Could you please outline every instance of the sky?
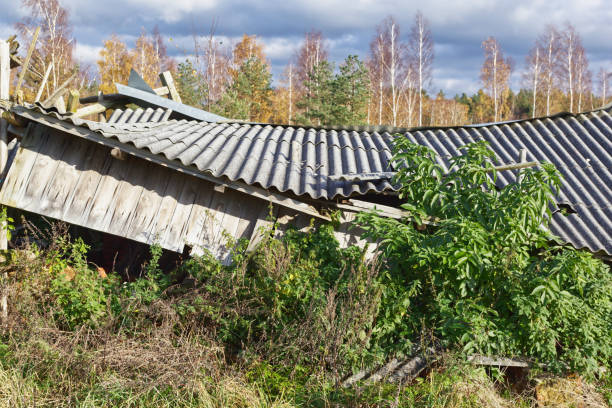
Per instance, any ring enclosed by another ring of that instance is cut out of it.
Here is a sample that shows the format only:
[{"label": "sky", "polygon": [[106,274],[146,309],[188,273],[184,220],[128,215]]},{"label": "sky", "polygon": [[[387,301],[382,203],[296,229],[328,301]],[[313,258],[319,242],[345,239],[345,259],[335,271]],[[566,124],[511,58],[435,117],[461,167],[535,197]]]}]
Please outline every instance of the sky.
[{"label": "sky", "polygon": [[[547,24],[561,25],[570,21],[580,34],[588,54],[591,70],[595,73],[602,67],[612,71],[612,0],[457,0],[400,1],[396,0],[259,0],[59,0],[69,11],[77,42],[76,55],[82,62],[94,65],[104,40],[115,33],[131,46],[143,30],[150,32],[156,24],[166,40],[169,53],[179,60],[193,52],[193,36],[207,36],[214,18],[217,22],[216,33],[224,44],[234,44],[244,34],[255,34],[264,45],[276,81],[300,45],[305,33],[314,29],[322,32],[328,42],[331,60],[339,63],[350,54],[356,54],[365,60],[377,25],[387,16],[393,15],[399,23],[402,37],[406,41],[416,12],[420,9],[429,21],[435,44],[433,79],[428,89],[431,94],[443,90],[446,95],[475,92],[480,88],[479,73],[483,58],[481,42],[490,36],[496,36],[506,55],[513,58],[515,69],[510,82],[516,90],[521,86],[525,56]],[[15,32],[13,25],[22,18],[27,11],[14,5],[22,0],[0,0],[0,38],[5,38]]]}]

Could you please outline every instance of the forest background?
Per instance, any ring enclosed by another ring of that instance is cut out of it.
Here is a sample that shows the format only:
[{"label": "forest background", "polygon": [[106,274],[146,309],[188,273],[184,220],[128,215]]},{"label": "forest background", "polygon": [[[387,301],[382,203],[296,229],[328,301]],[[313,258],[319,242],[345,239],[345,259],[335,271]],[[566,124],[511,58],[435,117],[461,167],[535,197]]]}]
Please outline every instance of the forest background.
[{"label": "forest background", "polygon": [[[82,95],[115,92],[114,83],[126,83],[132,67],[153,87],[158,86],[158,73],[167,70],[173,71],[183,102],[230,118],[258,122],[315,126],[338,125],[388,125],[400,127],[444,126],[509,120],[550,115],[562,111],[578,112],[603,106],[610,98],[609,84],[612,77],[612,67],[603,67],[594,73],[589,67],[589,59],[580,34],[570,22],[557,26],[543,24],[540,34],[530,46],[520,70],[520,89],[512,90],[510,79],[518,63],[505,55],[501,43],[493,36],[482,39],[482,64],[479,75],[481,88],[473,94],[463,93],[452,96],[432,90],[435,58],[433,34],[427,16],[416,10],[410,25],[402,28],[392,14],[377,23],[367,56],[347,55],[343,61],[330,61],[330,43],[319,30],[308,31],[279,78],[273,79],[265,48],[257,33],[245,33],[239,41],[224,41],[217,33],[219,20],[212,18],[206,36],[194,31],[192,49],[181,48],[155,26],[148,30],[144,28],[132,47],[126,44],[119,34],[111,34],[104,42],[95,65],[80,64],[75,55],[76,43],[68,9],[58,0],[22,0],[22,8],[28,11],[15,25],[21,44],[28,44],[36,26],[42,29],[33,58],[33,70],[26,75],[25,98],[33,100],[46,71],[50,68],[50,78],[43,92],[42,100],[69,79],[71,88],[79,89]],[[173,48],[180,48],[181,59],[171,57]]]}]

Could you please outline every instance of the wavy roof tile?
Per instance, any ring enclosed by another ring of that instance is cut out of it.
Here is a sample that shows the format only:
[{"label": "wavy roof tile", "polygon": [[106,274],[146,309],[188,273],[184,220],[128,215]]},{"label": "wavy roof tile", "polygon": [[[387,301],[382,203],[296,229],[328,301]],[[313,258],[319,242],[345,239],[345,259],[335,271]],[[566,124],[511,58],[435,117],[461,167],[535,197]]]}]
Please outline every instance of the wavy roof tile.
[{"label": "wavy roof tile", "polygon": [[[182,163],[221,178],[226,178],[311,198],[331,199],[392,190],[390,161],[394,136],[388,131],[334,130],[233,122],[214,123],[191,120],[165,120],[169,112],[162,109],[115,110],[108,123],[85,121],[47,112],[37,107],[37,111],[86,127],[103,135]],[[563,176],[562,188],[556,200],[557,204],[550,226],[552,232],[578,248],[586,247],[594,252],[603,251],[612,255],[612,106],[595,111],[581,114],[564,114],[538,119],[459,127],[406,130],[400,132],[412,141],[432,148],[439,156],[439,163],[448,169],[449,158],[459,154],[462,146],[472,141],[486,140],[497,156],[499,165],[516,163],[522,149],[526,149],[528,161],[551,162]],[[500,188],[515,180],[517,171],[499,172],[497,183]]]}]

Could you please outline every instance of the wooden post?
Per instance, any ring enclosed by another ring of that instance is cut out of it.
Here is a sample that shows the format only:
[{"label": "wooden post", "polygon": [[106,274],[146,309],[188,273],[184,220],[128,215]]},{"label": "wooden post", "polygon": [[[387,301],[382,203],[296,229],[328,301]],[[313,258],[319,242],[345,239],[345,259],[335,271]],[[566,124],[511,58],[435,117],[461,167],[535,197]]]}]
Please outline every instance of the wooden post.
[{"label": "wooden post", "polygon": [[161,83],[165,87],[167,87],[170,95],[170,99],[171,99],[179,103],[182,103],[180,96],[176,88],[171,74],[168,70],[164,72],[159,75]]},{"label": "wooden post", "polygon": [[[0,40],[0,99],[9,100],[10,72],[10,58],[9,45],[6,41]],[[7,162],[8,154],[7,144],[8,140],[8,136],[7,132],[8,128],[8,124],[6,120],[0,118],[0,175],[4,170]],[[1,224],[0,229],[0,250],[4,250],[7,249],[7,238],[5,226]],[[3,314],[6,309],[2,308],[3,304],[0,304],[0,308]]]},{"label": "wooden post", "polygon": [[[106,118],[105,113],[106,109],[104,109],[104,110],[98,113],[98,121],[102,123],[106,123]],[[98,95],[97,96],[98,100],[98,104],[103,105],[104,100],[104,96],[102,92],[100,91],[98,91]]]},{"label": "wooden post", "polygon": [[25,74],[28,69],[29,63],[36,45],[37,40],[40,32],[40,27],[37,27],[34,34],[26,57],[23,62],[22,67],[15,90],[15,94],[16,96],[20,89],[25,76]]},{"label": "wooden post", "polygon": [[[0,40],[0,99],[5,100],[9,100],[10,72],[10,47],[8,42]],[[8,136],[7,132],[8,128],[8,124],[6,120],[0,118],[0,175],[4,170],[7,162],[8,154],[7,144]],[[0,301],[0,317],[3,325],[7,324],[8,316],[8,294],[6,288],[3,287],[1,292]],[[6,250],[8,247],[6,224],[2,223],[0,226],[0,250]],[[6,285],[7,274],[5,272],[2,277],[3,283]]]},{"label": "wooden post", "polygon": [[[524,148],[520,150],[519,157],[519,163],[522,164],[526,163],[527,161],[527,149],[524,149]],[[518,182],[521,183],[524,177],[522,174],[520,176],[519,174]]]},{"label": "wooden post", "polygon": [[69,112],[75,113],[77,110],[79,106],[79,100],[80,96],[78,90],[70,90],[66,109],[68,113]]}]

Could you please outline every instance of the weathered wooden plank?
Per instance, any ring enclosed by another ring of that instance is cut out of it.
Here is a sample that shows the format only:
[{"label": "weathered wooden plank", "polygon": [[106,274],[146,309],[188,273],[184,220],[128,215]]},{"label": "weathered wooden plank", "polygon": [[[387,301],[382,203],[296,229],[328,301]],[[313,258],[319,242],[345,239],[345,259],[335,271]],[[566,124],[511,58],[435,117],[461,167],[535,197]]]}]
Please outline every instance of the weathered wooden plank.
[{"label": "weathered wooden plank", "polygon": [[70,89],[66,107],[67,112],[70,112],[75,113],[77,110],[79,106],[79,91],[77,90],[71,90]]},{"label": "weathered wooden plank", "polygon": [[43,137],[47,138],[42,133],[43,127],[39,125],[28,126],[28,130],[20,145],[18,153],[10,168],[5,181],[4,181],[0,195],[0,199],[2,203],[9,206],[16,207],[27,185],[32,168],[34,165]]},{"label": "weathered wooden plank", "polygon": [[[106,231],[115,206],[114,198],[115,192],[119,184],[124,178],[126,174],[124,162],[113,159],[108,153],[106,156],[108,159],[105,163],[106,167],[93,200],[84,225],[102,231]],[[106,213],[111,212],[108,217]]]},{"label": "weathered wooden plank", "polygon": [[235,215],[231,214],[232,210],[230,195],[227,193],[222,193],[214,192],[209,208],[206,213],[206,221],[197,240],[198,245],[193,247],[192,254],[197,255],[201,255],[204,250],[208,250],[217,258],[226,261],[228,253],[226,246],[227,241],[224,236],[225,228],[234,222]]},{"label": "weathered wooden plank", "polygon": [[72,117],[82,117],[86,116],[105,112],[108,109],[116,105],[116,103],[111,101],[100,101],[102,102],[95,103],[81,108],[75,111]]},{"label": "weathered wooden plank", "polygon": [[170,93],[168,87],[164,86],[161,87],[153,89],[158,96],[164,96]]},{"label": "weathered wooden plank", "polygon": [[159,240],[159,235],[156,230],[156,220],[164,193],[167,189],[171,174],[168,170],[150,163],[142,163],[148,167],[147,171],[148,175],[143,184],[142,192],[135,209],[133,217],[129,225],[126,230],[126,234],[131,238],[142,242],[153,243]]},{"label": "weathered wooden plank", "polygon": [[179,202],[177,202],[184,185],[188,178],[178,173],[169,171],[170,175],[170,179],[168,183],[159,207],[157,215],[155,219],[155,225],[153,230],[157,232],[154,239],[165,248],[176,251],[182,251],[183,243],[176,241],[172,241],[169,232],[172,226],[171,222]]},{"label": "weathered wooden plank", "polygon": [[51,62],[48,66],[43,77],[42,81],[40,85],[34,101],[35,102],[39,102],[45,87],[48,80],[49,75],[53,67],[53,62]]},{"label": "weathered wooden plank", "polygon": [[104,229],[111,233],[120,236],[128,236],[126,227],[130,222],[133,216],[133,212],[141,195],[143,188],[142,186],[147,177],[147,172],[149,169],[145,164],[134,161],[124,161],[124,171],[127,172],[125,179],[120,182],[113,196],[113,206],[109,208],[105,217]]},{"label": "weathered wooden plank", "polygon": [[64,135],[58,133],[52,136],[56,144],[63,139],[70,139],[67,141],[61,141],[66,148],[59,160],[57,170],[48,183],[41,195],[39,210],[41,213],[54,218],[61,218],[64,212],[67,202],[75,189],[77,185],[81,173],[77,168],[85,155],[86,151],[90,144],[79,140],[75,140],[68,135]]},{"label": "weathered wooden plank", "polygon": [[171,99],[179,103],[182,103],[180,96],[175,86],[174,81],[170,72],[166,71],[161,73],[159,77],[161,82],[163,86],[167,87]]},{"label": "weathered wooden plank", "polygon": [[270,203],[262,200],[252,198],[246,195],[242,195],[244,198],[243,204],[241,208],[241,219],[235,232],[236,239],[242,239],[240,238],[250,239],[255,229],[255,225],[258,221],[262,213],[269,214],[270,210]]},{"label": "weathered wooden plank", "polygon": [[37,40],[41,29],[39,25],[36,29],[33,35],[26,57],[21,66],[21,70],[15,90],[15,96],[19,92],[22,84],[25,77],[25,73],[28,71],[29,63],[36,45]]},{"label": "weathered wooden plank", "polygon": [[182,245],[187,226],[187,222],[190,216],[192,205],[197,197],[198,193],[197,188],[200,184],[192,182],[186,180],[180,192],[176,207],[170,222],[170,228],[167,230],[164,242],[176,242],[181,243],[180,251],[182,251],[183,245]]},{"label": "weathered wooden plank", "polygon": [[34,165],[30,173],[30,177],[26,187],[20,199],[20,208],[27,211],[38,212],[41,206],[45,206],[45,204],[40,202],[40,198],[43,191],[55,172],[59,164],[58,159],[69,144],[68,137],[60,140],[55,140],[49,128],[43,130],[47,137],[41,140],[41,146]]},{"label": "weathered wooden plank", "polygon": [[249,239],[249,244],[246,251],[250,252],[254,250],[264,238],[266,233],[271,230],[275,222],[275,220],[278,214],[278,206],[272,206],[272,208],[266,205],[260,211],[258,215],[256,223],[254,224],[252,232]]},{"label": "weathered wooden plank", "polygon": [[183,238],[186,244],[196,247],[199,243],[199,238],[203,229],[208,228],[207,224],[211,215],[210,207],[214,194],[214,184],[201,180],[195,180],[194,178],[193,182],[198,185],[198,195],[194,202],[193,207],[187,222],[185,233]]},{"label": "weathered wooden plank", "polygon": [[78,182],[73,191],[72,196],[68,198],[62,218],[66,221],[80,225],[87,225],[89,215],[91,211],[99,184],[108,170],[112,161],[108,154],[104,154],[107,149],[99,145],[87,143],[88,147],[78,168],[80,174]]}]

